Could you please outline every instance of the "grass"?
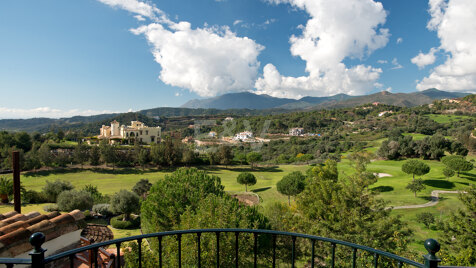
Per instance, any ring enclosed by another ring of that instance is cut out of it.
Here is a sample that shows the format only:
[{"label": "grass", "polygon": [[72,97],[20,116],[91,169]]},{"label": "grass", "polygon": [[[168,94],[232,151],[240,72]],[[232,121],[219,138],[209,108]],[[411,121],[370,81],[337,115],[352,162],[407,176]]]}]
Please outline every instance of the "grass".
[{"label": "grass", "polygon": [[[45,211],[44,212],[43,207],[53,203],[45,203],[43,204],[22,204],[21,208],[22,214],[25,214],[36,211],[43,214],[49,213]],[[8,205],[3,204],[1,205],[0,206],[0,214],[3,214],[14,210],[14,209],[13,205],[7,204]]]},{"label": "grass", "polygon": [[475,117],[460,115],[452,115],[434,114],[430,114],[425,116],[433,120],[438,123],[449,123],[455,121],[460,121],[466,119],[473,118]]}]

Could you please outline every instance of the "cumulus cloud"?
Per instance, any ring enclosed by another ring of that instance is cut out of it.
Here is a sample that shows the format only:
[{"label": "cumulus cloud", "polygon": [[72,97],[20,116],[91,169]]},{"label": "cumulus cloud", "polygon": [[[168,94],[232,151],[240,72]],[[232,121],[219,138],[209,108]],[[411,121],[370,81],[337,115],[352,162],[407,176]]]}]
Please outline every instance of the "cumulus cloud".
[{"label": "cumulus cloud", "polygon": [[430,53],[425,54],[421,52],[418,55],[411,59],[411,62],[419,67],[419,69],[421,69],[428,65],[430,65],[434,63],[436,59],[435,52],[439,51],[438,50],[437,48],[431,48],[429,52]]},{"label": "cumulus cloud", "polygon": [[239,37],[226,26],[220,27],[206,25],[202,28],[193,28],[189,22],[183,21],[177,23],[168,19],[164,12],[152,5],[136,0],[98,0],[113,7],[121,8],[145,17],[151,18],[155,22],[130,30],[133,34],[144,35],[151,46],[155,61],[161,65],[161,71],[159,77],[166,84],[188,89],[202,96],[212,96],[229,92],[251,90],[258,74],[259,62],[256,58],[264,48],[253,40],[246,37]]},{"label": "cumulus cloud", "polygon": [[139,21],[145,21],[146,20],[143,16],[139,15],[135,15],[134,18],[135,18]]},{"label": "cumulus cloud", "polygon": [[9,118],[16,118],[14,119],[23,118],[37,118],[41,117],[52,118],[59,118],[77,116],[86,116],[98,114],[113,113],[118,113],[117,111],[113,112],[108,110],[83,110],[75,109],[65,110],[57,109],[49,107],[42,107],[27,109],[0,107],[0,118],[4,119]]},{"label": "cumulus cloud", "polygon": [[[428,88],[435,88],[452,91],[461,91],[476,92],[476,51],[476,29],[475,25],[476,17],[476,1],[472,0],[429,0],[429,12],[432,18],[427,25],[428,30],[436,31],[440,41],[440,46],[432,49],[441,50],[446,56],[446,61],[442,64],[435,67],[428,76],[419,81],[417,85],[417,90],[424,90]],[[421,63],[421,66],[425,66],[423,59],[427,58],[427,62],[434,62],[434,54],[431,49],[429,54],[420,54],[414,58],[416,64]]]},{"label": "cumulus cloud", "polygon": [[255,86],[259,93],[264,93],[274,96],[297,98],[308,95],[315,96],[343,93],[358,95],[370,91],[383,70],[369,66],[360,65],[349,67],[342,63],[345,58],[364,58],[375,50],[383,47],[387,44],[389,36],[389,30],[381,27],[385,22],[387,15],[381,3],[370,0],[336,0],[332,1],[322,0],[267,0],[273,4],[288,3],[297,8],[305,10],[311,17],[302,29],[302,36],[291,36],[290,41],[291,46],[290,50],[293,56],[299,57],[306,62],[306,71],[309,76],[295,77],[282,76],[273,64],[267,64],[263,71],[263,76],[258,79]]}]

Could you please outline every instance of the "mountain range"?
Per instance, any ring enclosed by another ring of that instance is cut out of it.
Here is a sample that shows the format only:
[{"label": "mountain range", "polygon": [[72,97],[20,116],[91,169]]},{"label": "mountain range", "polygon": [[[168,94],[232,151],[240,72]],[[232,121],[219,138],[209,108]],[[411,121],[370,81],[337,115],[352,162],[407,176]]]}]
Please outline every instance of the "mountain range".
[{"label": "mountain range", "polygon": [[181,106],[182,108],[223,109],[289,109],[293,110],[302,109],[316,109],[333,108],[352,107],[374,102],[379,102],[384,104],[407,107],[412,107],[431,103],[433,100],[447,98],[457,98],[469,95],[469,93],[457,93],[438,90],[433,88],[418,92],[408,93],[392,93],[385,91],[373,94],[360,96],[352,96],[344,94],[339,94],[326,97],[305,97],[298,99],[279,98],[266,95],[259,95],[249,92],[231,93],[207,99],[196,99],[189,101]]},{"label": "mountain range", "polygon": [[89,116],[78,116],[57,119],[47,118],[15,119],[0,119],[0,130],[15,131],[42,132],[42,133],[57,129],[70,130],[81,130],[86,135],[92,135],[97,132],[101,125],[108,125],[111,121],[116,120],[122,124],[128,124],[132,120],[138,120],[150,125],[170,125],[168,121],[161,120],[165,118],[202,116],[213,117],[217,115],[228,116],[246,116],[275,114],[298,111],[352,107],[375,102],[396,106],[409,107],[432,103],[435,99],[454,98],[459,98],[470,94],[468,93],[457,93],[442,91],[435,89],[429,89],[424,91],[411,93],[392,93],[385,91],[373,94],[361,96],[353,96],[342,94],[325,97],[305,97],[298,100],[294,99],[272,97],[267,95],[259,95],[249,92],[231,93],[208,99],[192,100],[179,107],[162,107],[126,113],[104,114]]}]

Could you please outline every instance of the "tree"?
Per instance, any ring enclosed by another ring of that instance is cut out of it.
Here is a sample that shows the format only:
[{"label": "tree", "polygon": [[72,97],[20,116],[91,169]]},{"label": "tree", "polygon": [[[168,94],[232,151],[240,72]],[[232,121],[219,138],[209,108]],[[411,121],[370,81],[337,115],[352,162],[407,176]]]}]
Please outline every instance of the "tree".
[{"label": "tree", "polygon": [[441,258],[447,260],[446,264],[466,266],[472,266],[476,265],[476,250],[474,246],[475,240],[474,234],[476,233],[476,223],[475,219],[476,203],[476,187],[474,184],[466,190],[467,193],[460,192],[459,197],[464,206],[451,213],[444,225],[441,237],[441,241],[447,249],[447,258]]},{"label": "tree", "polygon": [[132,191],[138,195],[139,196],[145,199],[146,196],[148,192],[152,186],[148,179],[142,179],[136,183],[132,189]]},{"label": "tree", "polygon": [[53,159],[49,145],[47,143],[43,143],[40,147],[38,151],[38,155],[39,159],[43,165],[47,167],[51,167],[53,162]]},{"label": "tree", "polygon": [[244,164],[242,163],[246,161],[246,154],[242,152],[235,154],[236,161],[239,161],[241,166],[242,165]]},{"label": "tree", "polygon": [[444,168],[443,170],[443,174],[446,178],[448,180],[449,178],[454,176],[455,174],[454,170],[453,170],[449,168]]},{"label": "tree", "polygon": [[463,156],[453,155],[451,156],[447,156],[442,158],[442,162],[449,168],[457,172],[457,177],[459,177],[461,171],[469,171],[473,169],[474,167],[472,163],[468,161],[465,160]]},{"label": "tree", "polygon": [[250,185],[250,186],[256,184],[257,181],[255,176],[251,173],[247,172],[241,172],[237,177],[237,182],[240,184],[245,185],[245,190],[247,193],[247,186]]},{"label": "tree", "polygon": [[156,144],[152,144],[151,147],[150,157],[151,155],[151,161],[159,167],[164,165],[166,164],[165,155],[165,145],[162,143],[158,143]]},{"label": "tree", "polygon": [[262,155],[260,153],[256,152],[251,152],[247,154],[246,157],[247,162],[251,165],[251,169],[253,169],[255,164],[260,161],[262,160]]},{"label": "tree", "polygon": [[82,144],[78,144],[75,148],[74,150],[73,157],[75,161],[81,165],[81,169],[83,168],[83,164],[88,161],[89,157],[88,147],[86,145]]},{"label": "tree", "polygon": [[116,193],[112,196],[110,206],[111,204],[111,210],[115,213],[123,213],[123,221],[128,221],[130,218],[130,214],[136,212],[140,211],[140,202],[138,194],[123,189]]},{"label": "tree", "polygon": [[322,180],[330,180],[336,182],[337,182],[338,178],[338,175],[337,162],[333,160],[327,159],[323,165],[312,167],[307,170],[307,177],[310,178]]},{"label": "tree", "polygon": [[19,132],[14,135],[14,140],[15,146],[19,149],[24,150],[22,151],[28,152],[32,147],[32,143],[31,138],[29,134],[25,132]]},{"label": "tree", "polygon": [[373,155],[368,152],[364,151],[362,152],[355,152],[349,155],[348,158],[351,162],[351,165],[355,168],[357,172],[361,173],[366,171],[366,168],[368,164],[370,164]]},{"label": "tree", "polygon": [[141,224],[142,230],[146,233],[150,233],[171,230],[180,223],[180,217],[189,206],[191,210],[196,209],[198,202],[211,194],[219,196],[225,195],[224,188],[219,177],[207,175],[205,171],[202,171],[195,168],[180,168],[171,174],[167,175],[162,179],[157,181],[150,190],[146,200],[142,201],[141,212]]},{"label": "tree", "polygon": [[117,154],[114,146],[112,145],[108,145],[105,141],[101,141],[100,145],[99,146],[100,150],[101,158],[106,164],[108,163],[112,163],[113,167],[113,171],[115,168],[115,164],[117,160]]},{"label": "tree", "polygon": [[98,146],[94,146],[90,149],[89,154],[90,163],[92,166],[96,166],[100,164],[100,159],[101,155],[100,154],[100,150]]},{"label": "tree", "polygon": [[429,227],[429,226],[435,222],[435,218],[433,214],[429,212],[424,212],[416,214],[416,218],[417,222],[424,224],[428,229]]},{"label": "tree", "polygon": [[402,166],[402,171],[408,174],[412,174],[413,178],[413,181],[415,181],[415,175],[421,176],[426,174],[429,173],[430,169],[429,165],[421,161],[417,160],[407,160]]},{"label": "tree", "polygon": [[288,197],[288,203],[290,206],[290,198],[291,196],[295,196],[302,192],[304,190],[305,186],[305,177],[302,173],[298,171],[295,171],[288,174],[281,179],[277,184],[277,189],[281,194],[289,196]]},{"label": "tree", "polygon": [[144,148],[142,148],[139,152],[137,156],[137,162],[142,168],[144,170],[146,164],[149,162],[150,154],[148,150]]},{"label": "tree", "polygon": [[92,208],[94,202],[93,198],[89,192],[83,191],[68,190],[60,193],[57,198],[57,205],[61,211],[71,211],[76,209],[83,210],[88,210]]},{"label": "tree", "polygon": [[227,146],[221,145],[218,150],[218,154],[220,161],[221,164],[225,165],[225,167],[230,164],[233,158],[233,153],[230,146]]},{"label": "tree", "polygon": [[58,196],[61,192],[66,191],[72,190],[74,187],[70,182],[66,181],[63,181],[57,180],[53,182],[47,181],[46,182],[45,186],[43,187],[43,191],[47,197],[49,202],[56,202]]},{"label": "tree", "polygon": [[426,188],[423,183],[423,180],[419,179],[415,180],[414,180],[407,185],[406,188],[407,189],[408,189],[412,192],[413,192],[415,197],[416,197],[416,193],[421,191],[425,189]]}]

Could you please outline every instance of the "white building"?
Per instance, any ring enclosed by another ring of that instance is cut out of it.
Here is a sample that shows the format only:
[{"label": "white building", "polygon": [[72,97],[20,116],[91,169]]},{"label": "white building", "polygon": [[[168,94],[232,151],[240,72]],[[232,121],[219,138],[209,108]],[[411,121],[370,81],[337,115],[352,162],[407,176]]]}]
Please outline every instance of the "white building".
[{"label": "white building", "polygon": [[216,138],[217,137],[217,133],[214,131],[212,131],[208,133],[208,137],[212,138]]},{"label": "white building", "polygon": [[239,141],[237,140],[245,141],[249,139],[253,139],[253,133],[249,131],[247,131],[243,132],[237,133],[233,139],[234,140]]},{"label": "white building", "polygon": [[136,141],[143,143],[156,143],[160,141],[161,133],[161,129],[159,126],[155,127],[151,127],[145,126],[143,122],[137,121],[131,121],[131,126],[124,126],[126,125],[119,126],[119,122],[113,121],[110,126],[103,125],[100,130],[100,134],[97,139],[107,139],[111,141],[116,140],[126,140],[130,143],[134,143]]},{"label": "white building", "polygon": [[292,136],[299,136],[304,134],[304,129],[302,128],[291,128],[289,131],[289,135]]}]

